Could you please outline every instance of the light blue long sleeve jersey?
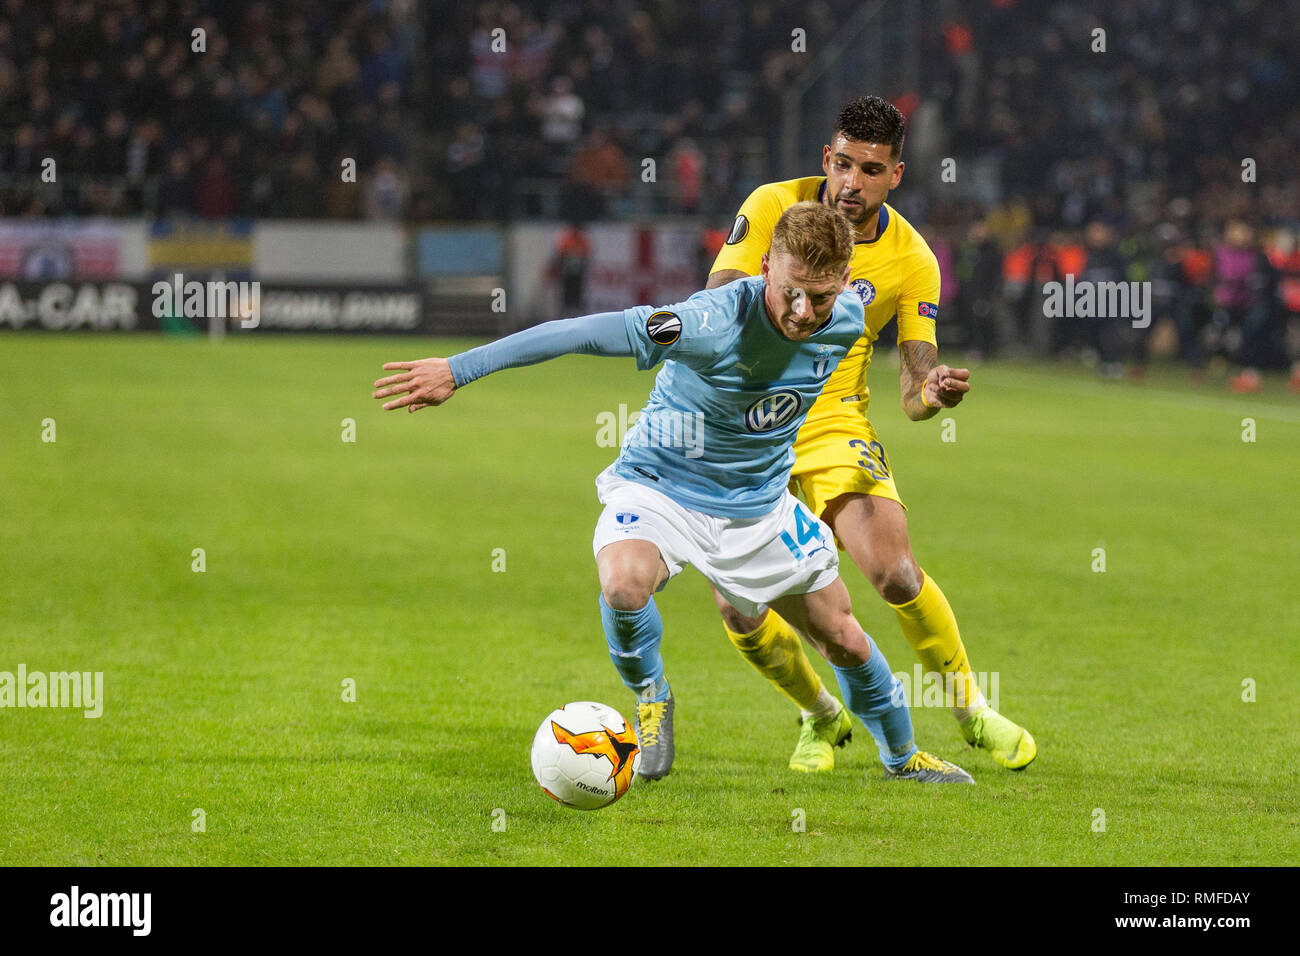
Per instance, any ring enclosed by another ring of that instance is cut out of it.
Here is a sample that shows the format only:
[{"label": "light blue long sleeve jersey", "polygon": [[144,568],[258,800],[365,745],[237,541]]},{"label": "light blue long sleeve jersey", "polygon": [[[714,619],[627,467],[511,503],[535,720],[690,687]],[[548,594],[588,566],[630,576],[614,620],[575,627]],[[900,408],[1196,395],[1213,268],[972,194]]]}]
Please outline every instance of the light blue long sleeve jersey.
[{"label": "light blue long sleeve jersey", "polygon": [[770,512],[782,497],[794,462],[793,444],[798,430],[836,365],[864,332],[864,312],[858,295],[848,291],[837,296],[830,321],[805,341],[793,341],[780,334],[765,314],[763,277],[749,277],[716,289],[699,291],[680,303],[658,309],[648,306],[543,324],[451,358],[450,366],[458,387],[503,368],[535,363],[569,353],[635,356],[639,368],[646,371],[663,361],[644,409],[626,436],[614,469],[617,476],[652,487],[691,510],[726,518],[754,518]]}]

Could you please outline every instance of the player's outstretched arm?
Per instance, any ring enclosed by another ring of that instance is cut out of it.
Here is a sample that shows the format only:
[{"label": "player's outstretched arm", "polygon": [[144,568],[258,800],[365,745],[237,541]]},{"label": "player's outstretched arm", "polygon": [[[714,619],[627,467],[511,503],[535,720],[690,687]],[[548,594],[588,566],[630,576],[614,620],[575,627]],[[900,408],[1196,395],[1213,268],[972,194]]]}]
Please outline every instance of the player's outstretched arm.
[{"label": "player's outstretched arm", "polygon": [[412,412],[424,407],[440,405],[451,397],[457,388],[447,358],[431,357],[422,360],[384,363],[383,369],[387,371],[402,370],[398,374],[379,379],[374,383],[376,390],[372,396],[377,399],[403,395],[386,402],[382,407],[387,410],[405,407]]},{"label": "player's outstretched arm", "polygon": [[382,369],[399,373],[376,381],[372,398],[389,400],[382,406],[386,411],[404,407],[411,411],[444,403],[460,388],[481,377],[506,368],[536,364],[569,353],[618,356],[633,356],[623,312],[611,312],[549,322],[522,331],[447,359],[435,357],[414,361],[385,363]]},{"label": "player's outstretched arm", "polygon": [[919,421],[933,417],[940,409],[955,407],[970,389],[968,369],[951,367],[937,363],[937,347],[927,341],[906,340],[899,344],[901,359],[900,380],[901,404],[910,420]]}]

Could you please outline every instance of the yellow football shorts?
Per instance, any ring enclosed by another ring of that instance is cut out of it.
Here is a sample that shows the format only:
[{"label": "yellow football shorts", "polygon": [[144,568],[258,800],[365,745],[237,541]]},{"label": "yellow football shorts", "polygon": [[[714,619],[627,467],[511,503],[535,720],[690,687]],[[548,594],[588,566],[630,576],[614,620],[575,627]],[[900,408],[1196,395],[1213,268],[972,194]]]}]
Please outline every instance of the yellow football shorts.
[{"label": "yellow football shorts", "polygon": [[867,401],[855,398],[841,401],[824,411],[816,406],[799,431],[794,447],[796,457],[789,488],[804,501],[815,516],[821,517],[830,501],[842,495],[852,493],[876,495],[903,504],[896,488],[888,456],[873,427],[866,417]]}]

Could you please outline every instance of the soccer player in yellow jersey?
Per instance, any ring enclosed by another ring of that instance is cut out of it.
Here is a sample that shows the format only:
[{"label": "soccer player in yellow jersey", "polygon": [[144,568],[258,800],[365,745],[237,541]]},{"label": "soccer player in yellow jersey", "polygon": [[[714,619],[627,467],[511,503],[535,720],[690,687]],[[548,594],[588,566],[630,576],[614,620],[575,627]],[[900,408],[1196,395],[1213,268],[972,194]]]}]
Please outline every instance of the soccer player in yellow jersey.
[{"label": "soccer player in yellow jersey", "polygon": [[[904,511],[885,450],[867,416],[869,395],[866,380],[875,338],[890,320],[897,316],[902,406],[910,420],[921,421],[958,404],[969,389],[969,371],[938,364],[935,327],[941,280],[937,260],[920,234],[884,201],[901,180],[904,118],[894,106],[874,95],[850,102],[839,114],[831,144],[823,147],[823,175],[759,186],[745,202],[707,280],[709,289],[758,273],[776,222],[785,209],[802,200],[817,200],[843,213],[856,230],[849,284],[865,305],[866,332],[835,370],[798,434],[791,483],[813,511],[833,528],[838,542],[890,606],[927,672],[942,673],[948,700],[968,744],[986,749],[1000,766],[1023,770],[1037,755],[1031,734],[989,707],[974,678],[953,611],[938,584],[921,569],[912,554]],[[834,767],[833,748],[846,742],[851,728],[847,710],[822,685],[790,624],[770,609],[762,618],[746,618],[714,591],[729,636],[742,655],[802,709],[801,737],[789,766],[812,773]]]}]

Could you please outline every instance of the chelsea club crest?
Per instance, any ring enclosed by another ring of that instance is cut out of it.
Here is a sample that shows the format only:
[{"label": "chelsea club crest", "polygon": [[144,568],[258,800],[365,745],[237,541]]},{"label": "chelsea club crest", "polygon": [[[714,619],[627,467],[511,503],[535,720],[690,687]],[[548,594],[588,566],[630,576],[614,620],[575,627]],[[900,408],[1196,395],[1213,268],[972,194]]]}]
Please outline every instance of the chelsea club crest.
[{"label": "chelsea club crest", "polygon": [[856,279],[849,284],[849,288],[858,295],[861,300],[864,307],[869,305],[873,302],[876,295],[876,290],[872,283],[865,279]]}]

